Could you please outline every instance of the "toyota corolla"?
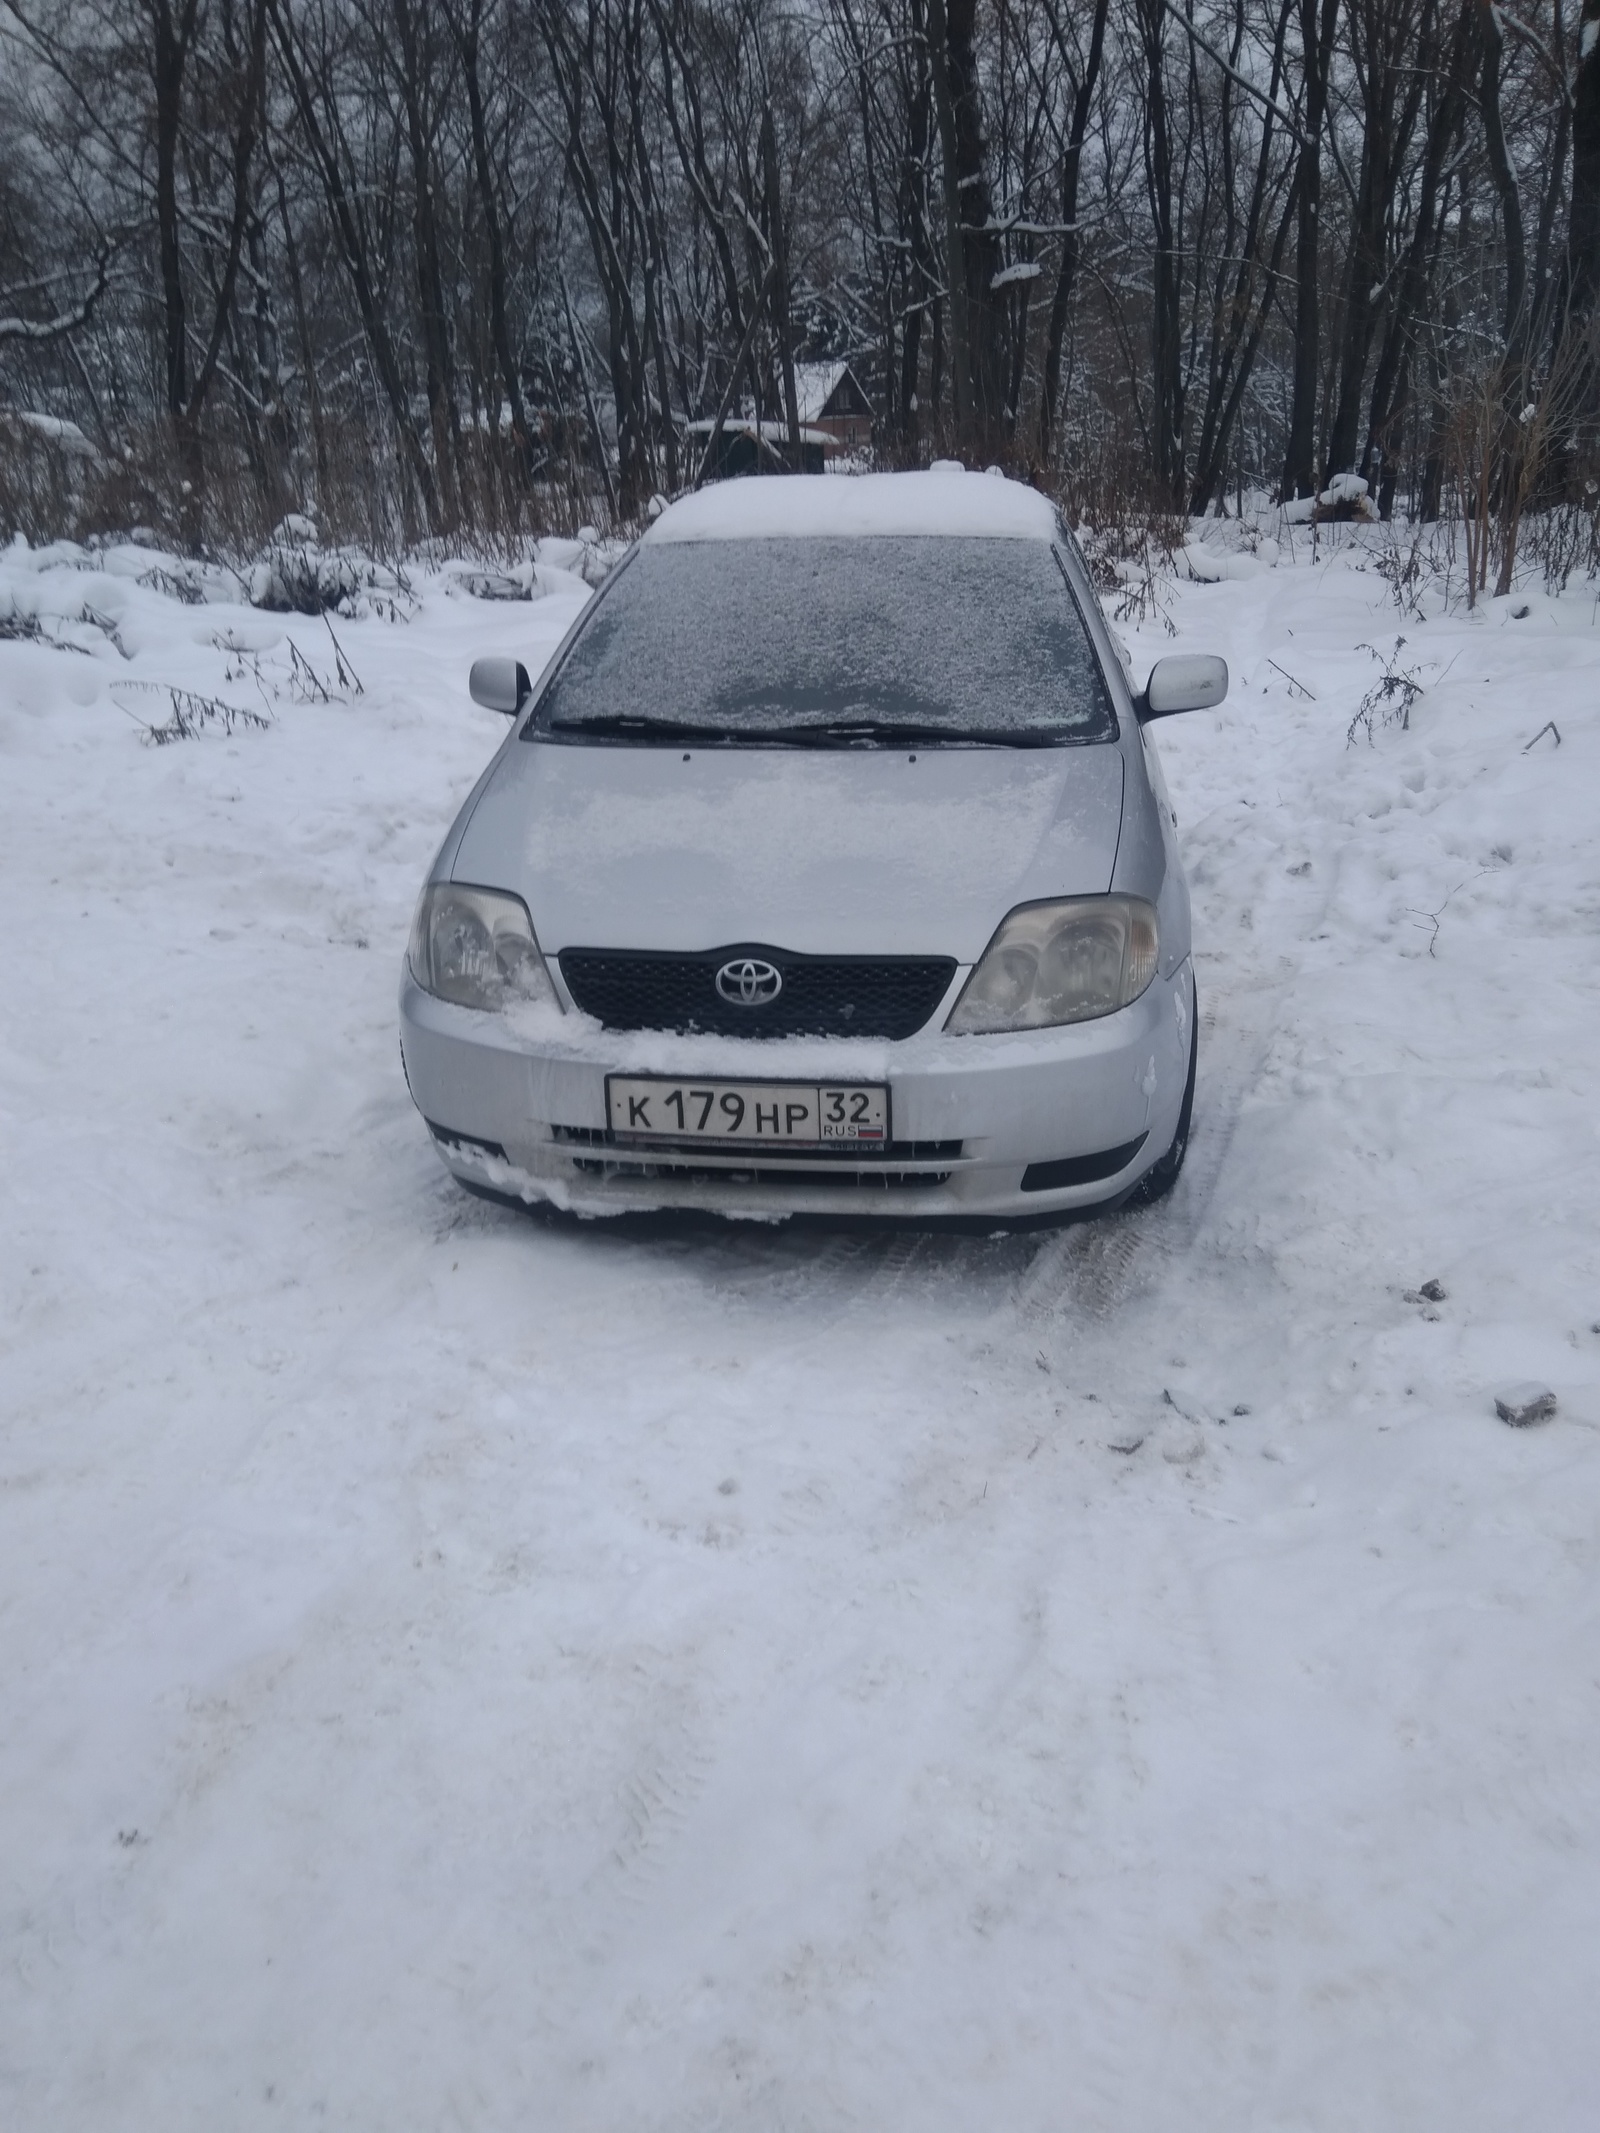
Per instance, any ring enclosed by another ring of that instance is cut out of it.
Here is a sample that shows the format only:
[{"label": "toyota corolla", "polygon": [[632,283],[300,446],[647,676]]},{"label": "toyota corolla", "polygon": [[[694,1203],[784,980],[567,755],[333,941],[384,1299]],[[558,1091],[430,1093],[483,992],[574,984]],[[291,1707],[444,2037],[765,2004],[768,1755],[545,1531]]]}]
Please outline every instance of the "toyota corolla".
[{"label": "toyota corolla", "polygon": [[594,1215],[669,1206],[768,1219],[805,1211],[1012,1220],[1118,1205],[1167,1190],[1182,1166],[1195,1094],[1197,1018],[1188,896],[1149,722],[1222,701],[1229,677],[1220,658],[1164,658],[1137,694],[1074,541],[1049,501],[1001,478],[941,469],[901,475],[754,478],[704,491],[668,507],[611,573],[537,682],[512,660],[479,661],[472,693],[513,723],[444,841],[416,910],[401,987],[401,1040],[409,1086],[445,1166],[469,1188]]}]

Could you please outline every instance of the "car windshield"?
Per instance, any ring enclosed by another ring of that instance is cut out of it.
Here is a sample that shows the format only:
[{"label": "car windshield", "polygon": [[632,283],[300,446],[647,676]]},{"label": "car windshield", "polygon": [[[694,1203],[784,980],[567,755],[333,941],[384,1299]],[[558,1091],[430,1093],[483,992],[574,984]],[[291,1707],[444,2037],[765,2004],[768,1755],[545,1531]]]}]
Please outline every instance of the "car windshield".
[{"label": "car windshield", "polygon": [[1053,547],[1041,540],[931,536],[645,542],[611,582],[536,706],[529,739],[833,746],[970,743],[1027,746],[1114,740],[1117,726],[1095,649]]}]

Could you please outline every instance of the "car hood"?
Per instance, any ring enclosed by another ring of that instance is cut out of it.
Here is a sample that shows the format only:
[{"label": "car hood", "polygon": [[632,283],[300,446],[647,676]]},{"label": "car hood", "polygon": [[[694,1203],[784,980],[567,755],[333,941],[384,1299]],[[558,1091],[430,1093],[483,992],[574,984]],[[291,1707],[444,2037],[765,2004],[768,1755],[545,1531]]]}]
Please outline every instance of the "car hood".
[{"label": "car hood", "polygon": [[643,748],[514,741],[505,749],[463,831],[451,868],[454,880],[515,890],[525,899],[547,954],[578,946],[696,951],[727,945],[766,945],[803,953],[939,954],[975,961],[1004,913],[1018,903],[1051,896],[1104,893],[1110,886],[1121,822],[1124,761],[1116,744],[1040,749],[806,750]]}]

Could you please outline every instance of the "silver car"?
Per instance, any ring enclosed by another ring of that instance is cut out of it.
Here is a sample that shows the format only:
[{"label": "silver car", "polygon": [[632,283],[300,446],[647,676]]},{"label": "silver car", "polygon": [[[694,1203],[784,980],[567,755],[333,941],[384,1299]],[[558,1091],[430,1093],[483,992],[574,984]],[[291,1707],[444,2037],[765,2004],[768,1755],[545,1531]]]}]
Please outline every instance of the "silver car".
[{"label": "silver car", "polygon": [[401,989],[401,1041],[409,1086],[445,1166],[467,1187],[593,1215],[677,1207],[766,1219],[808,1212],[1016,1220],[1152,1198],[1171,1186],[1183,1161],[1195,1089],[1197,1022],[1189,900],[1149,721],[1221,701],[1229,678],[1219,658],[1167,658],[1137,695],[1073,539],[1045,498],[1007,479],[939,468],[899,475],[755,478],[708,489],[670,506],[618,564],[534,686],[513,660],[478,661],[472,693],[514,722],[441,846],[417,909]]}]

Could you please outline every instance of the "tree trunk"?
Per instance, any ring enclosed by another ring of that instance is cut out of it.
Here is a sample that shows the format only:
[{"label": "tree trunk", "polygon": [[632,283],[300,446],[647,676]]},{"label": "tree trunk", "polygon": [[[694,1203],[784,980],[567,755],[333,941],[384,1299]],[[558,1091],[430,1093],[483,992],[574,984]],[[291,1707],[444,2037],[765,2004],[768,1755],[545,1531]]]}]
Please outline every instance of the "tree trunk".
[{"label": "tree trunk", "polygon": [[1165,9],[1162,0],[1136,0],[1145,65],[1145,163],[1154,237],[1152,312],[1153,457],[1156,487],[1164,503],[1181,510],[1184,501],[1183,382],[1178,270],[1173,221],[1174,186],[1165,72]]},{"label": "tree trunk", "polygon": [[273,162],[271,166],[276,188],[302,365],[305,379],[306,403],[311,429],[319,499],[327,483],[329,470],[326,438],[317,373],[317,358],[311,334],[298,255],[281,169]]},{"label": "tree trunk", "polygon": [[[1081,249],[1077,227],[1082,149],[1102,61],[1109,0],[1096,0],[1090,35],[1090,49],[1082,78],[1076,84],[1069,133],[1063,158],[1060,194],[1060,219],[1063,226],[1062,249],[1047,327],[1039,419],[1040,459],[1048,463],[1059,395],[1065,331],[1076,281]],[[1052,14],[1052,26],[1060,49],[1060,34]]]},{"label": "tree trunk", "polygon": [[[1275,290],[1290,227],[1297,207],[1292,182],[1267,258],[1262,256],[1267,240],[1267,208],[1273,196],[1273,110],[1283,78],[1291,0],[1283,0],[1275,26],[1267,111],[1262,120],[1242,243],[1236,243],[1230,129],[1233,82],[1224,76],[1220,116],[1225,150],[1224,181],[1228,202],[1225,241],[1215,283],[1206,396],[1195,455],[1195,473],[1188,506],[1191,516],[1202,517],[1214,497],[1222,499],[1235,424]],[[1238,57],[1244,30],[1243,0],[1236,0],[1234,58]]]},{"label": "tree trunk", "polygon": [[1337,392],[1324,471],[1325,478],[1356,468],[1361,447],[1363,395],[1367,366],[1387,297],[1391,208],[1418,113],[1425,79],[1412,36],[1419,19],[1432,19],[1430,1],[1360,0],[1351,10],[1351,32],[1363,95],[1362,156],[1345,278],[1345,299],[1339,347]]},{"label": "tree trunk", "polygon": [[1505,261],[1504,343],[1508,373],[1518,367],[1526,344],[1526,245],[1519,189],[1506,144],[1501,106],[1501,73],[1505,41],[1495,0],[1477,0],[1478,24],[1482,50],[1480,106],[1490,169],[1500,207]]},{"label": "tree trunk", "polygon": [[920,430],[920,359],[925,315],[936,285],[927,214],[926,174],[932,127],[932,85],[923,0],[910,0],[910,17],[913,29],[916,73],[911,103],[904,165],[901,176],[902,207],[901,226],[910,230],[911,266],[906,282],[908,297],[902,339],[899,407],[901,440],[909,448],[915,446]]},{"label": "tree trunk", "polygon": [[1261,291],[1251,311],[1252,290],[1241,270],[1241,286],[1229,325],[1224,359],[1219,371],[1219,390],[1215,412],[1209,406],[1189,509],[1192,516],[1203,516],[1213,497],[1223,492],[1228,457],[1240,408],[1252,373],[1297,206],[1291,189],[1261,281]]},{"label": "tree trunk", "polygon": [[177,195],[177,165],[184,75],[194,28],[197,0],[188,0],[176,21],[166,0],[158,0],[154,12],[153,82],[155,107],[156,202],[164,323],[166,410],[176,424],[188,402],[186,307],[181,265]]},{"label": "tree trunk", "polygon": [[1004,379],[1001,360],[1002,317],[993,283],[1001,263],[1000,245],[991,225],[991,202],[974,41],[976,0],[928,0],[933,79],[944,159],[951,358],[956,439],[966,452],[982,459],[1000,451],[1004,432]]},{"label": "tree trunk", "polygon": [[[1409,403],[1413,354],[1438,227],[1439,198],[1447,157],[1458,139],[1466,110],[1473,26],[1470,10],[1462,5],[1439,90],[1430,113],[1419,180],[1416,219],[1405,256],[1373,383],[1367,440],[1360,467],[1362,478],[1377,479],[1379,515],[1387,520],[1392,509],[1402,428]],[[1430,48],[1426,62],[1432,71],[1439,54]]]},{"label": "tree trunk", "polygon": [[356,298],[373,364],[391,411],[404,458],[422,497],[430,534],[444,530],[433,473],[414,426],[397,357],[380,306],[364,234],[341,170],[336,100],[329,99],[327,127],[317,113],[317,90],[329,92],[326,81],[313,85],[287,0],[271,0],[280,55],[320,178],[336,236]]},{"label": "tree trunk", "polygon": [[1285,500],[1313,493],[1316,487],[1316,424],[1320,366],[1320,219],[1322,184],[1322,144],[1326,121],[1326,90],[1338,0],[1321,0],[1320,15],[1317,0],[1300,0],[1304,86],[1301,147],[1296,181],[1298,205],[1294,363],[1288,444],[1281,493]]},{"label": "tree trunk", "polygon": [[[531,445],[519,371],[512,343],[507,304],[508,276],[498,197],[489,149],[488,130],[480,72],[482,0],[469,0],[465,25],[459,25],[453,9],[448,16],[462,65],[472,142],[474,174],[484,221],[488,261],[491,337],[511,417],[515,458],[524,481],[529,474]],[[497,418],[490,429],[498,435]]]},{"label": "tree trunk", "polygon": [[1562,321],[1587,322],[1600,289],[1600,0],[1584,0],[1579,33],[1579,53],[1572,108],[1572,172],[1567,251],[1567,292]]},{"label": "tree trunk", "polygon": [[262,444],[265,473],[273,508],[281,513],[285,498],[284,484],[292,433],[283,387],[280,335],[271,300],[270,263],[265,222],[253,213],[246,234],[253,290],[252,319],[257,393],[262,409]]},{"label": "tree trunk", "polygon": [[423,25],[409,0],[391,0],[400,48],[399,78],[412,171],[412,219],[414,259],[435,470],[447,528],[459,522],[458,414],[455,377],[444,291],[434,194],[434,146],[425,75],[429,59],[422,42]]},{"label": "tree trunk", "polygon": [[771,310],[777,342],[789,438],[791,472],[803,471],[797,389],[790,319],[790,294],[786,228],[782,202],[776,140],[770,96],[764,104],[761,125],[761,153],[773,276]]}]

